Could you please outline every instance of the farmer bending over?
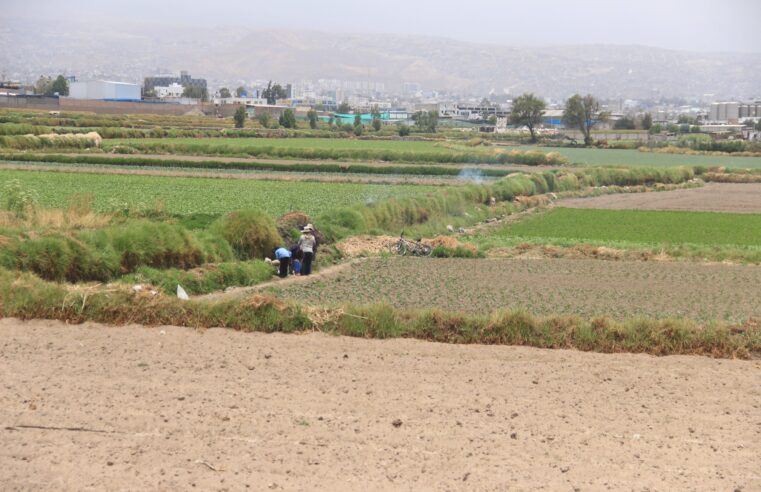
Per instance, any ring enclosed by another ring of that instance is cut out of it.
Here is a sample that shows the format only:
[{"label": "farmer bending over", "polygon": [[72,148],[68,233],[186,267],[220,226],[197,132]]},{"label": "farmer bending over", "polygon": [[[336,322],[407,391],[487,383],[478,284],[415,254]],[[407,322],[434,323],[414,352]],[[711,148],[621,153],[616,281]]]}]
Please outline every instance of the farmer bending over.
[{"label": "farmer bending over", "polygon": [[279,259],[279,277],[283,278],[287,277],[291,258],[291,252],[286,248],[281,246],[275,250],[275,256],[278,261]]}]

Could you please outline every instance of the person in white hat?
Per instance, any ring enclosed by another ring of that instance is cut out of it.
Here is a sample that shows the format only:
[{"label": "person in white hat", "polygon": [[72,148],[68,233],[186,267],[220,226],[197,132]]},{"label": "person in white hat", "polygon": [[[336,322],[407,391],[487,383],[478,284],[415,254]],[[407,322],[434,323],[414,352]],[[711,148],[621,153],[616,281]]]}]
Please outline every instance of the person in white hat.
[{"label": "person in white hat", "polygon": [[311,274],[311,268],[316,246],[316,239],[312,233],[314,230],[312,224],[307,224],[304,228],[298,242],[298,245],[303,254],[303,257],[301,267],[301,274],[302,276]]}]

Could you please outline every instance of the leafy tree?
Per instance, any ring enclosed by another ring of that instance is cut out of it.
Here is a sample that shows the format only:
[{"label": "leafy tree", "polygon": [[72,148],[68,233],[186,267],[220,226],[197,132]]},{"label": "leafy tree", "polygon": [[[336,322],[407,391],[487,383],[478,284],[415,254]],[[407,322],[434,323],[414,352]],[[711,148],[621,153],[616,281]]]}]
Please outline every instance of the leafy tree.
[{"label": "leafy tree", "polygon": [[698,125],[691,125],[689,130],[691,134],[692,133],[701,133],[701,127]]},{"label": "leafy tree", "polygon": [[488,124],[495,126],[497,124],[497,120],[498,122],[497,116],[492,114],[487,119]]},{"label": "leafy tree", "polygon": [[409,136],[410,132],[410,130],[409,126],[402,124],[403,125],[399,125],[399,129],[398,132],[400,137],[404,137]]},{"label": "leafy tree", "polygon": [[660,134],[662,131],[662,126],[659,124],[653,124],[649,130],[650,135],[651,134]]},{"label": "leafy tree", "polygon": [[262,93],[262,98],[266,99],[268,104],[274,105],[278,99],[286,99],[288,95],[286,89],[279,84],[272,85],[272,81],[269,81],[266,89]]},{"label": "leafy tree", "polygon": [[244,97],[247,95],[247,91],[244,86],[239,86],[235,91],[236,97]]},{"label": "leafy tree", "polygon": [[286,109],[282,114],[279,119],[279,123],[282,127],[291,129],[296,128],[296,121],[294,112],[290,109]]},{"label": "leafy tree", "polygon": [[617,130],[633,130],[636,128],[635,123],[633,119],[628,117],[623,117],[614,123],[613,128]]},{"label": "leafy tree", "polygon": [[356,136],[361,136],[363,132],[363,125],[359,124],[360,125],[355,125],[353,131]]},{"label": "leafy tree", "polygon": [[246,111],[243,106],[239,106],[236,110],[233,117],[235,124],[235,128],[243,128],[245,124],[246,116]]},{"label": "leafy tree", "polygon": [[435,133],[437,128],[438,122],[438,111],[417,111],[412,117],[413,121],[415,121],[415,125],[421,132],[430,133]]},{"label": "leafy tree", "polygon": [[693,125],[697,124],[697,122],[696,118],[690,117],[686,115],[681,115],[678,117],[677,124],[683,125],[681,124]]},{"label": "leafy tree", "polygon": [[208,101],[208,92],[206,88],[197,86],[191,86],[189,85],[184,87],[183,93],[183,97],[199,99],[203,101]]},{"label": "leafy tree", "polygon": [[231,97],[231,93],[229,89],[225,87],[224,87],[219,90],[220,99],[221,98],[229,98]]},{"label": "leafy tree", "polygon": [[379,118],[373,118],[372,122],[372,126],[375,131],[377,132],[381,130],[382,124],[381,119]]},{"label": "leafy tree", "polygon": [[317,113],[314,109],[310,109],[307,113],[307,116],[309,123],[311,129],[316,129],[318,124],[318,117]]},{"label": "leafy tree", "polygon": [[537,140],[534,128],[542,122],[544,111],[546,106],[544,101],[536,97],[531,93],[525,93],[516,98],[513,103],[509,117],[510,124],[525,126],[528,128],[531,135],[531,141],[536,142]]},{"label": "leafy tree", "polygon": [[53,81],[50,77],[40,76],[40,77],[35,84],[34,90],[35,94],[48,94],[48,93],[52,94],[52,85]]},{"label": "leafy tree", "polygon": [[69,85],[67,80],[60,74],[55,80],[50,77],[41,76],[36,83],[34,91],[37,94],[52,96],[57,93],[61,96],[65,96],[69,95]]},{"label": "leafy tree", "polygon": [[756,124],[755,128],[757,131],[761,131],[761,119],[759,119]]},{"label": "leafy tree", "polygon": [[354,125],[355,127],[362,124],[361,116],[362,114],[359,108],[356,108],[354,111],[355,116],[354,119]]},{"label": "leafy tree", "polygon": [[52,84],[51,88],[51,92],[53,95],[57,93],[58,95],[65,96],[69,96],[69,85],[67,80],[61,75],[59,75]]},{"label": "leafy tree", "polygon": [[342,114],[347,114],[351,112],[351,107],[347,101],[343,101],[338,107],[337,109],[337,113]]},{"label": "leafy tree", "polygon": [[585,145],[592,145],[591,129],[598,123],[607,119],[608,113],[601,111],[600,104],[598,100],[592,95],[583,96],[576,94],[567,100],[562,120],[567,127],[575,127],[579,129],[584,137]]},{"label": "leafy tree", "polygon": [[651,113],[646,113],[643,118],[642,121],[642,128],[645,130],[650,130],[653,124],[653,121]]},{"label": "leafy tree", "polygon": [[257,115],[257,119],[261,126],[265,128],[268,128],[271,120],[271,117],[269,113],[265,112],[261,112],[261,113]]}]

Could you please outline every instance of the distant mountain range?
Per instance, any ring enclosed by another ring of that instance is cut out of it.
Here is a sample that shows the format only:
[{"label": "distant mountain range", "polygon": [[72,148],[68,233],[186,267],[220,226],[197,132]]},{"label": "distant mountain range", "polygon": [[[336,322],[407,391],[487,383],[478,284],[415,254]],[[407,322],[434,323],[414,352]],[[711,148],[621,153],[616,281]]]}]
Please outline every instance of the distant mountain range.
[{"label": "distant mountain range", "polygon": [[91,22],[59,23],[7,19],[0,24],[0,77],[34,79],[41,74],[68,73],[83,78],[108,78],[137,81],[158,71],[187,69],[192,75],[207,78],[211,84],[231,84],[260,79],[270,79],[283,82],[320,79],[365,80],[385,83],[388,89],[398,89],[405,82],[417,82],[425,89],[483,95],[491,92],[517,94],[528,91],[555,98],[564,98],[575,92],[592,93],[602,98],[699,97],[707,93],[726,98],[761,97],[761,54],[719,53],[696,53],[637,46],[599,45],[557,46],[507,46],[464,42],[451,39],[411,35],[349,34],[320,31],[260,30],[235,27],[212,27],[198,28],[126,23]]}]

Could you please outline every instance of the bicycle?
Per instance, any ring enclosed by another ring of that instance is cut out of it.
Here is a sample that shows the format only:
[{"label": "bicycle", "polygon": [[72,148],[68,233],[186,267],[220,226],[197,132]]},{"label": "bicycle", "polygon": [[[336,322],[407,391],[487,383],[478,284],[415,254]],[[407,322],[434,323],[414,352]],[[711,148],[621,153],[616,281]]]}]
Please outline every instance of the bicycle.
[{"label": "bicycle", "polygon": [[411,256],[426,257],[432,255],[432,247],[424,244],[419,241],[411,241],[404,238],[404,233],[402,233],[398,241],[394,242],[389,247],[390,253],[403,256]]}]

